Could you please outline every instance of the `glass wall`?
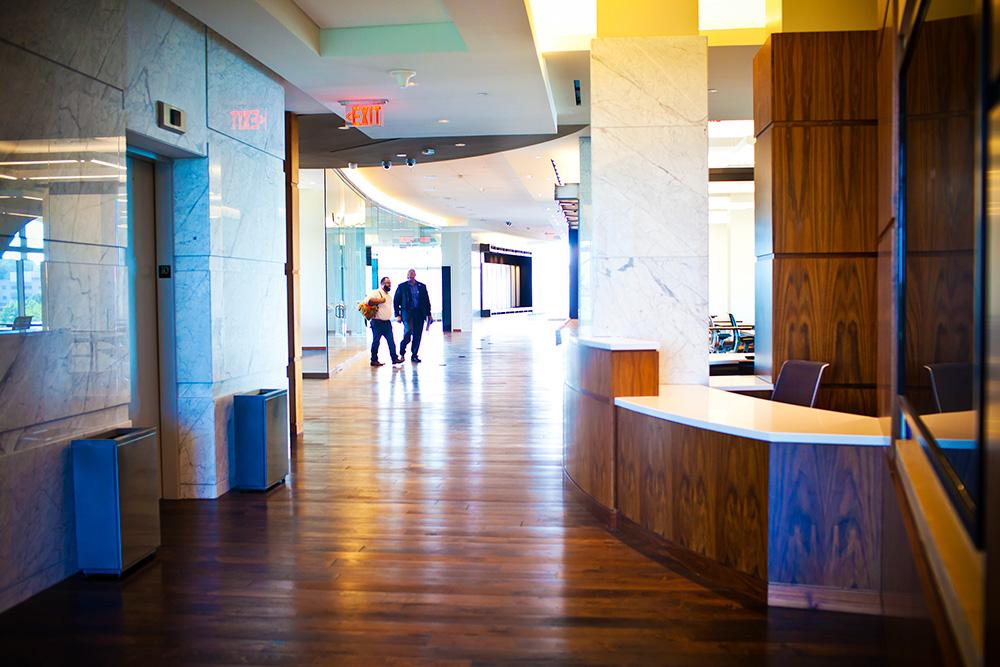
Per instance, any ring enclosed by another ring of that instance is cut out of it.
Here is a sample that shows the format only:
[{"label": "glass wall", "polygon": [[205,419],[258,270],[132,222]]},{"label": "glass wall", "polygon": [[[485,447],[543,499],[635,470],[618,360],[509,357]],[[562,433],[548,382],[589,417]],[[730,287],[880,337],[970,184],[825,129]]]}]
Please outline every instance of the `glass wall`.
[{"label": "glass wall", "polygon": [[[328,344],[329,369],[332,373],[343,357],[354,355],[365,343],[368,325],[356,307],[378,283],[379,277],[388,275],[396,286],[405,280],[408,269],[416,269],[419,280],[427,285],[435,319],[440,317],[442,289],[441,280],[441,235],[439,231],[414,219],[391,211],[369,200],[354,189],[337,170],[324,170],[316,180],[322,191],[322,226],[325,236],[325,265],[305,264],[306,242],[303,238],[302,290],[304,296],[309,286],[325,285],[325,322]],[[304,311],[300,323],[304,331],[306,324]],[[311,209],[303,204],[302,215]],[[323,290],[313,289],[318,294]]]}]

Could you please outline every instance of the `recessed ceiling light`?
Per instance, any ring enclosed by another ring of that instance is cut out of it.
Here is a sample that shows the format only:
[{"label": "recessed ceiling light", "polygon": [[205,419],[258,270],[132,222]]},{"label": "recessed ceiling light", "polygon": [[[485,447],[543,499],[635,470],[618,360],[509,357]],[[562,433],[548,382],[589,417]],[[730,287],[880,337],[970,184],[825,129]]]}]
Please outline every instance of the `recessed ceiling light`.
[{"label": "recessed ceiling light", "polygon": [[477,96],[484,97],[489,95],[489,93],[484,91],[482,91],[477,93]]},{"label": "recessed ceiling light", "polygon": [[349,130],[351,126],[347,125],[343,125],[338,127],[339,130]]},{"label": "recessed ceiling light", "polygon": [[397,152],[396,157],[400,158],[404,158],[408,155],[405,153],[398,153]]},{"label": "recessed ceiling light", "polygon": [[708,93],[713,94],[718,92],[718,89],[714,88],[709,88],[708,91]]},{"label": "recessed ceiling light", "polygon": [[466,143],[460,142],[454,144],[455,147],[465,147],[466,145]]},{"label": "recessed ceiling light", "polygon": [[450,122],[449,119],[445,119],[443,118],[437,120],[437,123],[442,124],[446,124]]}]

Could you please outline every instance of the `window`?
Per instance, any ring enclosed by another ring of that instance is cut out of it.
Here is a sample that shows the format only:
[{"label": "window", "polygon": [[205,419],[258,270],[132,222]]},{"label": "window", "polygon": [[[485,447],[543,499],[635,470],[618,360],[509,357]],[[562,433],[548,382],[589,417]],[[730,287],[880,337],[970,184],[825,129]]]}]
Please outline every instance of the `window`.
[{"label": "window", "polygon": [[12,330],[18,317],[31,316],[30,329],[42,328],[43,323],[42,264],[44,260],[43,238],[44,234],[43,222],[42,218],[34,218],[14,234],[0,258],[0,326],[8,330]]}]

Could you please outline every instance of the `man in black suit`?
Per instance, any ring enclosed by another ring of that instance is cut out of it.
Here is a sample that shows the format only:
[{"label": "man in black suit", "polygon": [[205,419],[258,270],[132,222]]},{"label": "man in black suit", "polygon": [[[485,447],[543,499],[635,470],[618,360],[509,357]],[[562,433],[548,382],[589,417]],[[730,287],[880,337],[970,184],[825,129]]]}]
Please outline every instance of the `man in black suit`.
[{"label": "man in black suit", "polygon": [[420,363],[418,353],[425,319],[429,324],[434,321],[431,312],[431,306],[426,285],[415,280],[416,273],[414,269],[410,269],[407,274],[407,281],[402,283],[397,287],[394,297],[394,308],[397,321],[404,323],[404,335],[400,345],[399,355],[401,360],[405,358],[406,347],[412,339],[411,363]]}]

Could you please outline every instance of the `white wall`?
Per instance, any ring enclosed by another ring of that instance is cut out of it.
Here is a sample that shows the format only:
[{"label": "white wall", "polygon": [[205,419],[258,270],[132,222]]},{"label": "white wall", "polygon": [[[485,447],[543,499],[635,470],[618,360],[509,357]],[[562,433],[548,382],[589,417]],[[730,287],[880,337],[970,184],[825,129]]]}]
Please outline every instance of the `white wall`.
[{"label": "white wall", "polygon": [[754,210],[729,210],[729,223],[709,224],[709,314],[725,320],[731,311],[737,319],[747,323],[753,323],[755,318],[754,265],[756,260],[754,252]]},{"label": "white wall", "polygon": [[300,197],[300,244],[301,266],[300,270],[301,300],[300,323],[303,347],[327,347],[326,317],[327,313],[326,258],[326,237],[324,195],[321,175],[319,179],[320,188],[301,188],[299,193]]},{"label": "white wall", "polygon": [[533,253],[532,272],[533,312],[547,315],[553,318],[568,318],[569,312],[569,255],[568,242],[564,240],[539,242],[525,248]]}]

